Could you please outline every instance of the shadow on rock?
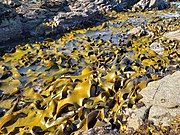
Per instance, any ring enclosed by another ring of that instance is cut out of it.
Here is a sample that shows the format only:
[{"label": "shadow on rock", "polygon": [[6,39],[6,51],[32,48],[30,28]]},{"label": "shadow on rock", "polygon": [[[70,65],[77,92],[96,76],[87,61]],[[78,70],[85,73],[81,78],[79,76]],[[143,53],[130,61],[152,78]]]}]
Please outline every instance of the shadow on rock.
[{"label": "shadow on rock", "polygon": [[139,10],[149,9],[157,7],[158,9],[162,9],[167,8],[169,4],[164,0],[146,0],[148,1],[142,0],[121,0],[123,1],[115,0],[110,1],[108,0],[87,0],[83,1],[79,0],[46,0],[40,1],[22,0],[24,1],[16,0],[3,0],[0,3],[0,52],[11,52],[12,47],[16,46],[17,44],[21,44],[37,42],[42,41],[46,38],[51,38],[56,39],[63,35],[64,33],[69,31],[73,29],[87,28],[93,26],[98,25],[107,20],[113,19],[114,18],[109,18],[103,14],[110,10],[123,11],[141,9]]},{"label": "shadow on rock", "polygon": [[52,3],[54,2],[40,3],[35,3],[31,2],[25,3],[12,3],[8,5],[6,4],[0,3],[0,55],[6,52],[12,52],[13,48],[18,44],[33,43],[42,41],[46,38],[50,38],[57,39],[65,33],[73,29],[87,28],[93,26],[98,25],[107,20],[112,19],[105,16],[96,9],[94,10],[88,10],[83,12],[75,11],[70,10],[70,9],[66,2]]}]

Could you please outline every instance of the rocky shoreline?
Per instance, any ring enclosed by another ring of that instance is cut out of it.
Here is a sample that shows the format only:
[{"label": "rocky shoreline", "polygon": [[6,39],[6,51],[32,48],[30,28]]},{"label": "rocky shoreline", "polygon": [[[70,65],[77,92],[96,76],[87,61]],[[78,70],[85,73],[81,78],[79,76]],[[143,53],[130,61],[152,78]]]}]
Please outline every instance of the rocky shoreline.
[{"label": "rocky shoreline", "polygon": [[[161,11],[133,12],[140,10],[148,10],[154,8],[162,9],[170,7],[167,1],[146,0],[135,1],[130,4],[128,0],[120,1],[115,0],[110,2],[106,0],[70,0],[61,0],[41,2],[34,2],[27,0],[18,1],[13,0],[8,3],[5,0],[0,6],[0,16],[2,20],[0,23],[0,37],[1,41],[0,50],[2,46],[9,46],[11,41],[15,44],[19,39],[24,45],[18,45],[15,50],[0,57],[0,134],[20,134],[32,132],[34,134],[63,134],[68,135],[71,133],[83,135],[102,135],[107,134],[111,135],[126,134],[179,134],[180,112],[179,94],[180,65],[180,31],[179,27],[180,17],[178,6]],[[56,40],[47,37],[54,37],[65,34]],[[25,46],[24,40],[30,41],[34,40],[35,43],[28,42]],[[123,11],[121,14],[113,11]],[[42,43],[37,41],[42,39]]]},{"label": "rocky shoreline", "polygon": [[103,22],[108,19],[104,13],[114,10],[117,11],[124,11],[131,10],[135,11],[138,10],[153,9],[151,8],[163,9],[167,8],[171,5],[164,0],[147,0],[149,1],[143,0],[122,0],[124,1],[116,0],[111,1],[107,0],[84,0],[86,1],[78,0],[49,0],[45,1],[35,2],[28,0],[21,0],[23,1],[16,0],[12,0],[8,1],[4,0],[0,5],[0,16],[1,20],[0,25],[0,45],[7,44],[13,40],[13,42],[19,40],[27,39],[29,38],[37,40],[46,37],[51,37],[58,34],[62,34],[67,31],[77,28],[87,27]]}]

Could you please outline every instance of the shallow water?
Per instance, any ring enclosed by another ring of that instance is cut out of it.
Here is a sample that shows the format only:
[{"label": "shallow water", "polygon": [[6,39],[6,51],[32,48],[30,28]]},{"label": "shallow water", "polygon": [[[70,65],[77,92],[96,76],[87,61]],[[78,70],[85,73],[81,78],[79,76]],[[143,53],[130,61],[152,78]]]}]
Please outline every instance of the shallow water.
[{"label": "shallow water", "polygon": [[[0,63],[1,66],[0,71],[0,89],[5,92],[10,92],[3,95],[0,100],[6,102],[7,98],[12,100],[12,107],[15,103],[14,110],[6,107],[6,110],[10,110],[0,120],[0,132],[25,133],[36,132],[40,133],[44,132],[53,134],[57,133],[61,134],[65,132],[70,133],[78,133],[91,127],[101,126],[105,123],[112,123],[118,130],[120,127],[118,123],[125,123],[119,116],[126,118],[123,110],[127,107],[131,107],[136,104],[139,99],[138,92],[146,86],[148,82],[156,80],[179,69],[180,60],[179,55],[180,46],[179,42],[162,38],[163,32],[171,31],[179,29],[179,18],[169,11],[158,11],[139,13],[122,13],[116,14],[112,13],[108,16],[117,16],[116,19],[105,22],[105,24],[87,29],[77,30],[66,34],[58,40],[47,39],[46,41],[34,44],[29,44],[25,46],[18,46],[15,53],[4,55]],[[155,41],[161,43],[164,51],[161,55],[151,50],[150,45]],[[8,89],[2,87],[8,83]],[[166,17],[160,18],[163,13]],[[11,123],[11,120],[18,120]],[[10,125],[5,124],[10,121]],[[22,130],[16,131],[17,128]]]}]

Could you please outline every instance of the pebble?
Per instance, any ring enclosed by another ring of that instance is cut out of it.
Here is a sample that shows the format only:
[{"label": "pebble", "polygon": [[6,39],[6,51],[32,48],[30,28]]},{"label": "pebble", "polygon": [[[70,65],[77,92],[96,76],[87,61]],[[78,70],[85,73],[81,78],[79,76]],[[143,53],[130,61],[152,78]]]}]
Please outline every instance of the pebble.
[{"label": "pebble", "polygon": [[157,54],[162,55],[164,51],[164,50],[163,46],[158,42],[154,42],[150,45],[150,49],[151,49],[157,53]]}]

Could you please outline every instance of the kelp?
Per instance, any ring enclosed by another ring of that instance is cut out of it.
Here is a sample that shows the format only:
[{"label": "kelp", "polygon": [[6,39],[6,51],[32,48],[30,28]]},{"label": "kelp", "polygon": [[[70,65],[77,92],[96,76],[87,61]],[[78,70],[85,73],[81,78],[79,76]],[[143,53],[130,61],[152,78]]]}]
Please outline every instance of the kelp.
[{"label": "kelp", "polygon": [[[0,62],[0,88],[2,96],[0,94],[0,107],[3,108],[6,101],[8,104],[5,115],[0,118],[0,134],[76,134],[94,127],[102,126],[108,124],[114,126],[120,130],[126,130],[126,116],[123,109],[133,107],[142,97],[138,92],[145,87],[149,81],[156,80],[166,75],[179,69],[180,59],[180,43],[174,40],[169,41],[161,36],[165,31],[169,30],[169,27],[174,30],[179,28],[179,20],[172,21],[172,19],[155,19],[148,13],[126,13],[122,14],[112,13],[108,16],[116,16],[117,18],[99,26],[82,30],[76,30],[66,34],[58,40],[48,39],[41,43],[27,44],[23,46],[17,46],[15,53],[5,54]],[[147,30],[155,32],[153,36],[147,34],[127,35],[127,31],[139,25],[136,15],[142,16]],[[150,44],[156,40],[162,43],[164,51],[161,55],[150,49]],[[159,27],[164,25],[167,27]],[[171,27],[173,25],[176,27]]]}]

